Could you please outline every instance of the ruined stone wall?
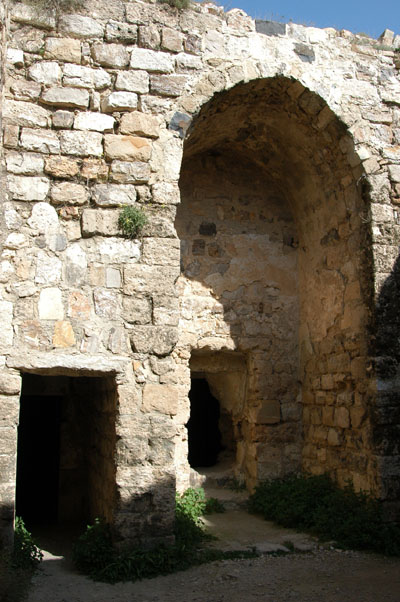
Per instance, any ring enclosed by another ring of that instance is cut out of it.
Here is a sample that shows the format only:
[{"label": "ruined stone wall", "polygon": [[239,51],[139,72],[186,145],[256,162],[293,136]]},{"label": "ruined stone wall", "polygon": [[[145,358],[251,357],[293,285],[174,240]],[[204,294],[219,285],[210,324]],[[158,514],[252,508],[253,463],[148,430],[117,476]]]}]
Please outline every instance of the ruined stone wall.
[{"label": "ruined stone wall", "polygon": [[[341,484],[346,478],[395,502],[399,484],[399,451],[397,445],[397,350],[387,344],[393,336],[386,317],[396,315],[397,204],[400,197],[400,88],[397,47],[400,40],[386,33],[383,49],[377,41],[334,30],[256,23],[241,11],[202,5],[180,12],[165,5],[131,1],[90,0],[75,14],[39,11],[32,4],[12,3],[3,112],[3,145],[8,175],[8,189],[2,188],[5,222],[0,273],[2,388],[1,497],[5,526],[13,515],[20,373],[108,378],[116,382],[115,506],[112,512],[117,537],[154,542],[171,535],[175,486],[182,488],[190,483],[185,425],[189,416],[190,361],[203,352],[209,381],[218,392],[210,365],[212,353],[235,353],[245,364],[246,391],[241,412],[235,417],[237,445],[235,470],[252,487],[258,479],[285,473],[300,465],[313,472],[329,471]],[[117,223],[121,205],[141,206],[150,220],[141,237],[131,240],[123,237]],[[376,380],[372,358],[377,325],[383,366],[392,366]]]}]

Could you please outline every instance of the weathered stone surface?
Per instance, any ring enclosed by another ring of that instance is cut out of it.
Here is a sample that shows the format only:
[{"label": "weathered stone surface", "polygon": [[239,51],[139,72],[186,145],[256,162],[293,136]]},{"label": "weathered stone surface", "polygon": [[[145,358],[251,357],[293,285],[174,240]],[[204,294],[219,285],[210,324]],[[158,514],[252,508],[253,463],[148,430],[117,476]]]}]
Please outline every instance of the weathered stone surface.
[{"label": "weathered stone surface", "polygon": [[181,52],[183,44],[183,35],[178,31],[174,29],[170,28],[162,28],[162,38],[161,47],[165,50],[172,52]]},{"label": "weathered stone surface", "polygon": [[54,156],[46,157],[45,162],[44,171],[49,174],[56,178],[68,178],[76,176],[79,172],[79,164],[77,160],[72,159],[58,155]]},{"label": "weathered stone surface", "polygon": [[61,152],[76,156],[101,156],[103,152],[102,139],[102,134],[95,132],[86,132],[76,131],[72,132],[68,131],[61,131],[60,134]]},{"label": "weathered stone surface", "polygon": [[139,71],[124,71],[118,72],[115,84],[115,90],[124,90],[132,92],[146,94],[149,90],[149,76],[147,72],[138,70]]},{"label": "weathered stone surface", "polygon": [[90,301],[86,295],[79,291],[72,291],[68,297],[68,316],[73,319],[85,320],[85,321],[90,319],[92,311],[92,307]]},{"label": "weathered stone surface", "polygon": [[161,356],[168,355],[174,348],[178,339],[178,332],[176,328],[157,326],[140,326],[138,325],[131,334],[131,342],[133,350],[138,353],[153,353],[156,355]]},{"label": "weathered stone surface", "polygon": [[102,132],[109,131],[113,131],[115,120],[112,116],[99,113],[91,112],[82,112],[75,115],[74,125],[74,129],[83,130],[89,130]]},{"label": "weathered stone surface", "polygon": [[54,326],[53,342],[53,346],[57,348],[64,348],[74,346],[76,342],[74,332],[71,323],[67,321],[57,321]]},{"label": "weathered stone surface", "polygon": [[143,243],[143,247],[142,262],[151,265],[166,265],[175,266],[179,262],[180,254],[180,244],[179,240],[175,239],[146,238]]},{"label": "weathered stone surface", "polygon": [[152,93],[159,94],[163,96],[167,96],[176,97],[184,93],[185,89],[188,79],[186,75],[152,75],[150,78],[150,90]]},{"label": "weathered stone surface", "polygon": [[157,51],[141,48],[134,48],[131,53],[130,68],[146,70],[150,72],[170,73],[173,72],[174,66],[174,58],[170,55],[165,53],[155,52]]},{"label": "weathered stone surface", "polygon": [[389,165],[389,171],[390,177],[393,182],[399,183],[400,181],[400,165]]},{"label": "weathered stone surface", "polygon": [[139,25],[138,30],[138,45],[143,48],[150,48],[156,50],[160,47],[160,42],[161,38],[159,28],[156,24],[150,24],[148,25]]},{"label": "weathered stone surface", "polygon": [[153,138],[157,138],[159,134],[159,120],[155,116],[136,111],[123,115],[120,124],[120,132],[123,134],[131,134]]},{"label": "weathered stone surface", "polygon": [[50,195],[52,203],[58,205],[58,204],[81,205],[85,204],[89,200],[89,195],[88,191],[84,185],[68,182],[62,182],[52,186],[51,189]]},{"label": "weathered stone surface", "polygon": [[22,23],[47,29],[54,29],[56,25],[55,12],[54,10],[47,11],[43,11],[39,8],[33,5],[26,4],[17,4],[13,7],[12,16],[13,20]]},{"label": "weathered stone surface", "polygon": [[180,200],[180,193],[178,185],[174,183],[166,182],[159,182],[152,185],[152,198],[153,202],[160,204],[167,204],[175,205],[179,204]]},{"label": "weathered stone surface", "polygon": [[28,70],[29,76],[34,81],[48,85],[58,84],[61,80],[61,69],[58,63],[54,61],[43,61],[38,63],[34,63]]},{"label": "weathered stone surface", "polygon": [[59,106],[75,108],[87,108],[89,103],[89,93],[85,90],[77,88],[72,88],[54,87],[48,89],[43,92],[41,99],[43,103],[53,106]]},{"label": "weathered stone surface", "polygon": [[82,177],[88,180],[95,179],[102,180],[107,178],[108,174],[108,166],[104,160],[98,159],[84,159],[82,164],[81,173]]},{"label": "weathered stone surface", "polygon": [[113,319],[119,310],[119,298],[118,294],[114,291],[107,289],[103,289],[99,288],[95,289],[93,294],[95,311],[97,315],[104,318]]},{"label": "weathered stone surface", "polygon": [[53,113],[52,118],[52,123],[54,128],[59,129],[69,129],[72,127],[74,119],[74,114],[71,112],[62,110],[58,110]]},{"label": "weathered stone surface", "polygon": [[26,201],[41,201],[45,199],[48,193],[49,187],[49,179],[42,177],[34,177],[10,175],[8,177],[8,186],[13,198],[17,200]]},{"label": "weathered stone surface", "polygon": [[13,330],[12,326],[13,312],[13,304],[9,301],[4,300],[0,300],[0,347],[12,345],[13,341]]},{"label": "weathered stone surface", "polygon": [[95,43],[92,47],[91,52],[93,59],[98,63],[103,66],[115,68],[121,68],[126,67],[129,63],[129,54],[125,47],[121,44],[107,44]]},{"label": "weathered stone surface", "polygon": [[113,181],[123,183],[143,183],[148,181],[150,177],[150,167],[148,163],[131,161],[116,161],[111,162],[110,179]]},{"label": "weathered stone surface", "polygon": [[131,92],[117,91],[119,92],[114,92],[109,95],[105,97],[102,103],[102,110],[108,112],[120,111],[125,110],[133,110],[137,108],[138,98],[136,93]]},{"label": "weathered stone surface", "polygon": [[62,294],[60,289],[52,287],[48,288],[42,289],[40,293],[38,305],[39,318],[45,320],[62,320],[64,316],[64,312],[62,300]]},{"label": "weathered stone surface", "polygon": [[16,48],[12,48],[8,47],[7,50],[6,59],[8,64],[17,67],[22,67],[24,64],[24,54],[22,50]]},{"label": "weathered stone surface", "polygon": [[110,20],[107,24],[106,27],[105,37],[107,41],[112,42],[122,42],[126,43],[135,44],[137,40],[137,26],[128,23]]},{"label": "weathered stone surface", "polygon": [[5,125],[3,131],[3,143],[5,148],[18,148],[19,126],[15,125]]},{"label": "weathered stone surface", "polygon": [[95,204],[101,207],[117,207],[123,205],[133,205],[136,200],[136,191],[134,186],[130,185],[108,184],[100,184],[93,187],[92,192],[92,199],[94,200]]},{"label": "weathered stone surface", "polygon": [[20,374],[12,370],[8,371],[3,369],[0,374],[0,393],[3,395],[19,395],[21,391],[21,385],[22,383]]},{"label": "weathered stone surface", "polygon": [[56,154],[60,152],[60,142],[56,132],[39,130],[31,128],[23,128],[21,133],[20,140],[21,147],[29,151],[34,151],[42,153],[46,153]]},{"label": "weathered stone surface", "polygon": [[33,206],[31,215],[28,221],[28,225],[35,230],[41,233],[45,233],[47,230],[52,229],[58,227],[58,218],[56,210],[52,206],[47,203],[43,202],[39,202]]},{"label": "weathered stone surface", "polygon": [[45,47],[44,58],[58,60],[70,63],[81,63],[81,43],[78,39],[62,38],[46,38]]},{"label": "weathered stone surface", "polygon": [[107,267],[106,270],[106,284],[107,288],[117,288],[119,289],[121,285],[121,273],[119,269],[112,267]]},{"label": "weathered stone surface", "polygon": [[78,287],[85,283],[87,270],[87,258],[86,254],[78,243],[69,245],[65,253],[65,277],[68,284]]},{"label": "weathered stone surface", "polygon": [[102,38],[104,34],[104,26],[97,21],[89,17],[75,14],[71,15],[66,14],[61,16],[59,20],[59,30],[64,33],[76,38]]},{"label": "weathered stone surface", "polygon": [[99,68],[95,69],[90,67],[72,64],[66,64],[64,67],[63,83],[67,86],[75,86],[79,88],[88,88],[103,89],[111,85],[111,77],[109,73],[103,69]]},{"label": "weathered stone surface", "polygon": [[48,110],[42,107],[21,101],[5,100],[3,107],[3,116],[5,124],[10,124],[31,127],[47,127],[49,124],[49,118],[50,114]]},{"label": "weathered stone surface", "polygon": [[55,256],[47,253],[41,250],[39,250],[37,258],[35,278],[35,282],[38,284],[54,284],[60,281],[61,277],[61,273],[62,265],[60,260]]},{"label": "weathered stone surface", "polygon": [[40,155],[25,153],[12,152],[7,154],[6,159],[7,170],[12,173],[16,174],[33,175],[43,172],[44,160]]},{"label": "weathered stone surface", "polygon": [[16,100],[36,100],[39,98],[41,91],[41,85],[37,82],[31,82],[24,80],[15,80],[10,83],[10,89],[14,96]]},{"label": "weathered stone surface", "polygon": [[102,240],[96,249],[101,261],[107,263],[119,263],[117,264],[127,263],[131,264],[138,260],[140,256],[140,245],[139,241],[118,239],[114,238],[108,238],[110,239]]},{"label": "weathered stone surface", "polygon": [[20,233],[12,233],[10,234],[9,234],[4,242],[4,248],[11,249],[19,249],[27,246],[27,240],[24,234]]},{"label": "weathered stone surface", "polygon": [[145,384],[143,395],[143,401],[142,410],[145,412],[159,412],[163,414],[172,415],[177,414],[178,402],[179,397],[178,394],[178,388],[171,385]]},{"label": "weathered stone surface", "polygon": [[123,307],[122,316],[128,323],[137,324],[142,324],[142,325],[151,323],[152,317],[152,308],[150,299],[146,297],[131,297],[123,296]]},{"label": "weathered stone surface", "polygon": [[123,292],[128,295],[142,294],[146,295],[151,294],[156,290],[161,293],[172,296],[175,292],[175,282],[179,275],[179,268],[176,266],[169,268],[157,266],[152,266],[140,264],[126,266],[124,273],[124,281]]},{"label": "weathered stone surface", "polygon": [[135,161],[147,161],[150,159],[151,151],[151,145],[147,139],[141,137],[116,135],[106,134],[104,140],[105,154],[108,159],[117,159],[126,161],[130,160]]}]

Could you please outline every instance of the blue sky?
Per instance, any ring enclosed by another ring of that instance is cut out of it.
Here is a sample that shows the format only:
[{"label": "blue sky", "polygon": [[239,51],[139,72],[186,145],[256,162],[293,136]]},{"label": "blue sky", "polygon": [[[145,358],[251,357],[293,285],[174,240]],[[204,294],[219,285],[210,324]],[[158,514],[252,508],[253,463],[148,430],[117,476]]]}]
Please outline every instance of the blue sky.
[{"label": "blue sky", "polygon": [[363,32],[377,39],[386,28],[393,30],[396,34],[400,34],[400,0],[373,0],[355,1],[349,0],[311,1],[303,0],[299,2],[292,1],[262,0],[220,0],[226,11],[232,8],[241,8],[254,18],[275,20],[286,22],[290,20],[301,24],[319,27],[334,27],[338,29],[347,29],[355,33]]}]

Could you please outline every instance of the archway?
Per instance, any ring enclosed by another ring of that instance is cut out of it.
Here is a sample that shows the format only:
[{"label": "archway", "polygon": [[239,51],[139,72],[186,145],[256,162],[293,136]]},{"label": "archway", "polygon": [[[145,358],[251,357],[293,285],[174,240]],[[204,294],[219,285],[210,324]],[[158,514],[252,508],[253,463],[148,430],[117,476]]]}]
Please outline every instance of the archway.
[{"label": "archway", "polygon": [[366,333],[369,298],[367,202],[362,189],[362,169],[349,132],[321,98],[296,81],[281,77],[241,84],[215,95],[198,113],[185,140],[180,182],[182,201],[175,221],[182,248],[180,285],[182,328],[180,344],[195,353],[238,353],[246,356],[246,391],[237,431],[236,476],[244,477],[250,487],[260,480],[303,468],[313,472],[331,472],[341,483],[350,477],[358,487],[369,488],[371,481],[367,414]]}]

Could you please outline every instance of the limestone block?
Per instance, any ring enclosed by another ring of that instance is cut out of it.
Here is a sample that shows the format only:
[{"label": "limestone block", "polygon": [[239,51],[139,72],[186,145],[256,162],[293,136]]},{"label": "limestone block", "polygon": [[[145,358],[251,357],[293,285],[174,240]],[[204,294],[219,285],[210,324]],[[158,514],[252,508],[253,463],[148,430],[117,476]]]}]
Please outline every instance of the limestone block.
[{"label": "limestone block", "polygon": [[148,297],[131,296],[123,296],[123,306],[122,317],[126,322],[134,324],[140,324],[142,325],[151,323],[152,317],[152,311],[151,302]]},{"label": "limestone block", "polygon": [[15,270],[12,264],[9,260],[5,260],[0,262],[0,282],[3,283],[7,283],[13,275],[15,272]]},{"label": "limestone block", "polygon": [[159,120],[155,116],[136,111],[125,114],[122,117],[120,125],[120,132],[123,134],[131,134],[153,138],[157,138],[159,134]]},{"label": "limestone block", "polygon": [[3,395],[19,395],[21,390],[21,386],[22,382],[21,375],[17,372],[13,370],[2,370],[0,374],[0,393]]},{"label": "limestone block", "polygon": [[53,204],[83,205],[89,200],[89,194],[85,186],[83,185],[70,182],[62,182],[56,184],[51,187],[50,197]]},{"label": "limestone block", "polygon": [[18,138],[19,134],[19,127],[16,125],[5,125],[3,131],[3,141],[4,147],[9,148],[18,148],[18,144],[19,142]]},{"label": "limestone block", "polygon": [[62,156],[58,155],[57,156],[53,155],[54,156],[46,157],[44,171],[49,174],[56,178],[68,178],[76,176],[79,172],[79,164],[77,160]]},{"label": "limestone block", "polygon": [[390,178],[393,182],[398,183],[400,183],[400,165],[389,165],[389,172]]},{"label": "limestone block", "polygon": [[106,284],[107,288],[118,288],[118,290],[121,286],[121,273],[119,269],[112,267],[107,267],[106,270]]},{"label": "limestone block", "polygon": [[60,142],[57,133],[53,131],[39,130],[31,128],[23,128],[21,133],[20,142],[21,147],[29,151],[34,151],[42,153],[58,154],[60,151]]},{"label": "limestone block", "polygon": [[0,346],[7,346],[12,345],[13,341],[13,330],[12,326],[13,314],[13,304],[9,301],[4,300],[0,300]]},{"label": "limestone block", "polygon": [[98,179],[100,180],[107,179],[108,173],[108,165],[103,160],[99,159],[84,159],[82,164],[81,173],[82,177],[89,180]]},{"label": "limestone block", "polygon": [[68,131],[60,131],[61,152],[76,156],[101,156],[103,152],[102,141],[103,138],[101,133],[96,132]]},{"label": "limestone block", "polygon": [[104,34],[104,26],[100,23],[90,17],[74,14],[67,14],[61,16],[59,20],[59,31],[67,34],[72,37],[79,38],[102,38]]},{"label": "limestone block", "polygon": [[9,190],[13,199],[24,201],[41,201],[46,198],[49,188],[49,181],[47,178],[31,176],[33,177],[24,176],[8,175],[8,182]]},{"label": "limestone block", "polygon": [[172,73],[174,69],[174,57],[166,53],[158,52],[153,50],[141,48],[133,48],[131,55],[130,68],[145,70],[151,72]]},{"label": "limestone block", "polygon": [[66,64],[64,67],[63,83],[67,86],[75,86],[79,88],[89,88],[102,89],[111,86],[111,77],[109,73],[103,69],[99,68],[95,69],[90,67],[73,64]]},{"label": "limestone block", "polygon": [[175,282],[179,275],[180,271],[179,266],[171,267],[145,265],[143,264],[127,265],[124,271],[124,281],[123,292],[128,295],[135,295],[137,294],[150,295],[157,291],[161,294],[172,295],[175,293]]},{"label": "limestone block", "polygon": [[4,242],[4,248],[8,249],[12,249],[16,250],[22,248],[26,246],[28,241],[27,240],[24,234],[15,232],[14,232],[10,234],[9,234]]},{"label": "limestone block", "polygon": [[57,321],[54,326],[54,332],[52,341],[54,347],[59,348],[64,348],[74,346],[76,342],[74,332],[71,323],[68,321]]},{"label": "limestone block", "polygon": [[168,51],[178,53],[182,51],[183,43],[183,39],[184,37],[181,32],[180,32],[175,29],[164,27],[162,30],[162,37],[161,48]]},{"label": "limestone block", "polygon": [[80,112],[75,116],[74,123],[74,129],[83,130],[99,131],[100,132],[109,131],[113,131],[115,120],[112,116],[94,112]]},{"label": "limestone block", "polygon": [[39,202],[33,206],[31,215],[28,221],[28,225],[35,230],[41,233],[44,233],[50,229],[56,229],[59,223],[58,220],[58,216],[56,210],[52,206],[47,203],[43,202]]},{"label": "limestone block", "polygon": [[168,415],[176,415],[178,408],[179,391],[178,387],[171,385],[146,384],[143,391],[143,400],[142,411],[147,412],[153,412],[153,411]]},{"label": "limestone block", "polygon": [[144,183],[148,181],[150,177],[150,167],[148,163],[143,162],[117,161],[112,161],[111,166],[110,177],[111,181],[123,183]]},{"label": "limestone block", "polygon": [[62,294],[60,289],[51,286],[50,288],[42,289],[40,293],[38,305],[39,318],[47,320],[62,320],[64,316],[64,312],[62,300]]},{"label": "limestone block", "polygon": [[45,11],[42,10],[38,7],[28,4],[17,3],[12,10],[12,19],[15,21],[37,27],[47,29],[54,29],[56,25],[55,11],[50,9]]},{"label": "limestone block", "polygon": [[105,154],[108,159],[114,159],[140,161],[149,161],[151,153],[151,144],[148,139],[140,137],[106,134],[104,142],[105,144]]},{"label": "limestone block", "polygon": [[3,117],[5,124],[17,125],[29,127],[48,127],[50,112],[46,109],[37,105],[28,102],[9,100],[5,99],[3,105]]},{"label": "limestone block", "polygon": [[15,80],[10,83],[10,89],[14,96],[16,100],[36,100],[39,98],[41,91],[41,85],[36,82],[24,80]]},{"label": "limestone block", "polygon": [[105,184],[94,185],[92,192],[92,198],[96,205],[103,207],[109,207],[125,205],[133,205],[136,200],[136,190],[133,185]]},{"label": "limestone block", "polygon": [[327,441],[330,446],[336,446],[341,445],[342,441],[342,436],[336,429],[332,428],[330,428],[328,432]]},{"label": "limestone block", "polygon": [[178,75],[152,75],[150,78],[150,91],[154,94],[158,94],[164,96],[177,97],[184,93],[185,89],[188,79],[186,75],[176,74]]},{"label": "limestone block", "polygon": [[88,91],[80,88],[73,88],[53,87],[44,91],[41,98],[43,103],[53,106],[59,106],[84,109],[88,107],[89,101],[89,95]]},{"label": "limestone block", "polygon": [[154,238],[145,238],[143,244],[142,262],[151,265],[166,265],[175,266],[179,264],[180,258],[180,242],[176,239]]},{"label": "limestone block", "polygon": [[104,98],[102,104],[102,110],[108,112],[133,110],[137,108],[138,100],[137,94],[132,92],[118,91],[112,93]]},{"label": "limestone block", "polygon": [[52,118],[52,123],[54,128],[59,129],[69,129],[73,126],[74,115],[71,111],[58,110],[53,113]]},{"label": "limestone block", "polygon": [[87,259],[86,254],[81,247],[79,243],[73,243],[67,249],[65,255],[65,277],[68,284],[78,287],[85,283],[87,270]]},{"label": "limestone block", "polygon": [[35,278],[35,282],[39,284],[54,284],[60,281],[61,277],[61,271],[62,265],[60,260],[56,256],[47,254],[46,252],[39,250],[37,258],[36,271]]},{"label": "limestone block", "polygon": [[100,260],[105,263],[132,263],[136,261],[140,258],[140,242],[133,240],[127,240],[115,238],[110,238],[101,241],[96,247],[96,251],[98,252]]},{"label": "limestone block", "polygon": [[149,76],[147,72],[138,70],[136,71],[131,70],[127,71],[122,71],[118,72],[115,84],[115,90],[124,90],[132,92],[146,94],[149,90]]},{"label": "limestone block", "polygon": [[129,54],[125,47],[121,44],[117,44],[111,43],[107,44],[99,43],[94,43],[91,50],[92,57],[96,62],[106,67],[119,68],[126,67],[129,63]]},{"label": "limestone block", "polygon": [[89,236],[99,235],[104,236],[117,236],[120,232],[118,225],[119,211],[105,210],[100,211],[97,209],[85,209],[82,214],[82,236]]},{"label": "limestone block", "polygon": [[52,59],[70,63],[81,63],[81,43],[78,39],[64,38],[53,38],[46,38],[45,47],[44,58]]},{"label": "limestone block", "polygon": [[6,156],[6,163],[8,172],[16,174],[31,175],[35,175],[43,172],[44,163],[44,159],[39,155],[27,153],[9,152]]},{"label": "limestone block", "polygon": [[393,208],[389,205],[384,205],[373,203],[371,203],[371,209],[372,219],[375,224],[393,222]]},{"label": "limestone block", "polygon": [[119,303],[119,296],[117,292],[112,290],[99,288],[94,290],[93,296],[94,300],[95,313],[99,316],[105,318],[111,319],[115,319],[118,314],[120,310]]},{"label": "limestone block", "polygon": [[179,53],[176,58],[176,64],[178,69],[183,70],[198,70],[202,68],[202,62],[200,57],[185,53]]},{"label": "limestone block", "polygon": [[178,326],[180,316],[178,299],[174,296],[166,296],[168,295],[153,293],[153,322],[155,325],[174,326]]},{"label": "limestone block", "polygon": [[137,41],[137,25],[116,21],[111,20],[107,23],[106,28],[105,37],[108,42],[122,42],[131,44],[135,44]]},{"label": "limestone block", "polygon": [[79,291],[73,291],[69,294],[68,301],[68,316],[75,319],[86,321],[90,319],[92,307],[88,297]]},{"label": "limestone block", "polygon": [[334,417],[335,426],[342,428],[349,428],[350,426],[350,418],[349,411],[345,406],[341,407],[335,408],[335,412]]},{"label": "limestone block", "polygon": [[29,78],[36,82],[41,83],[47,85],[51,85],[60,83],[61,79],[61,69],[59,65],[56,61],[40,61],[42,62],[35,63],[29,68],[28,73]]},{"label": "limestone block", "polygon": [[174,348],[178,339],[178,328],[161,326],[140,326],[138,325],[130,335],[132,348],[136,353],[154,353],[155,355],[162,356],[168,355]]},{"label": "limestone block", "polygon": [[10,48],[7,48],[6,60],[8,65],[17,67],[18,68],[23,66],[24,64],[24,54],[22,50],[17,48],[13,48],[9,47]]},{"label": "limestone block", "polygon": [[154,203],[169,205],[176,205],[180,203],[180,193],[179,189],[178,184],[169,182],[156,182],[152,187],[152,199]]}]

